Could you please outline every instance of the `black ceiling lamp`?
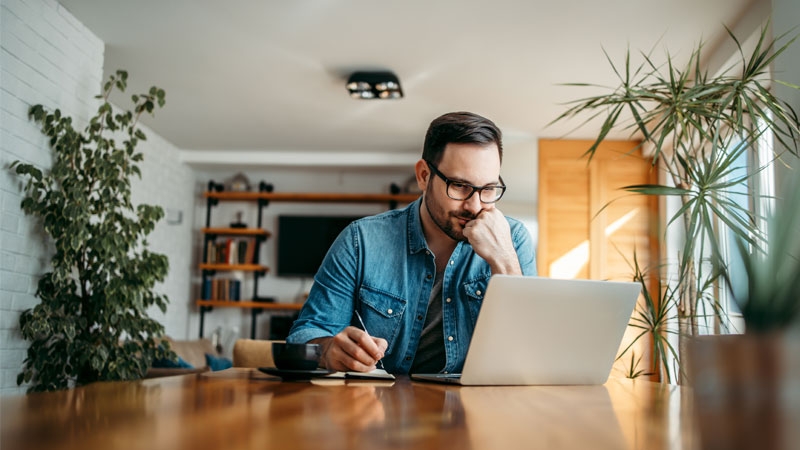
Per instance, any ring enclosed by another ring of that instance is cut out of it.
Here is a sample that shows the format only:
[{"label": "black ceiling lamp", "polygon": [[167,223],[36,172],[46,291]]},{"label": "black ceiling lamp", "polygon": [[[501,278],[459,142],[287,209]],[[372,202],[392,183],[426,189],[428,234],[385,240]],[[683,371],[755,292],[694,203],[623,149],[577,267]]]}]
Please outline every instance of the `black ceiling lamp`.
[{"label": "black ceiling lamp", "polygon": [[398,78],[394,73],[386,71],[374,72],[359,71],[352,74],[349,78],[346,85],[351,97],[358,99],[398,99],[403,97],[403,93]]}]

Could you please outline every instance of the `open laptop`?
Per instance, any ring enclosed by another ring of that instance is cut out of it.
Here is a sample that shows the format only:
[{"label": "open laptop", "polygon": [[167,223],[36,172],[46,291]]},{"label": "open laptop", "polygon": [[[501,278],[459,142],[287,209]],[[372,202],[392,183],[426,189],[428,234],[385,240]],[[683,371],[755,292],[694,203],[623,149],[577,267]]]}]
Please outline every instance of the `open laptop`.
[{"label": "open laptop", "polygon": [[490,279],[461,374],[411,374],[412,380],[445,382],[463,385],[593,385],[606,382],[640,291],[640,283],[585,280],[568,280],[534,277],[495,275]]}]

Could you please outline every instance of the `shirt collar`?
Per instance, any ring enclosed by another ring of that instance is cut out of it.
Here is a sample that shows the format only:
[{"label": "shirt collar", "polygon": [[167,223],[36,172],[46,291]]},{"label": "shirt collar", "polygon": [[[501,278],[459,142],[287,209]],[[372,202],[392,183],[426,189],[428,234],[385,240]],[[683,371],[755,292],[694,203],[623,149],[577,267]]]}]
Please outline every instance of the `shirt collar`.
[{"label": "shirt collar", "polygon": [[407,207],[408,211],[407,218],[407,235],[409,252],[410,254],[417,253],[421,251],[425,251],[427,247],[421,224],[420,209],[422,205],[423,196],[421,196]]},{"label": "shirt collar", "polygon": [[[423,196],[421,196],[407,207],[407,230],[409,254],[412,254],[428,250],[427,243],[422,230],[421,219],[421,215],[420,211],[423,203]],[[452,258],[459,254],[462,245],[470,245],[464,242],[458,242],[451,256]]]}]

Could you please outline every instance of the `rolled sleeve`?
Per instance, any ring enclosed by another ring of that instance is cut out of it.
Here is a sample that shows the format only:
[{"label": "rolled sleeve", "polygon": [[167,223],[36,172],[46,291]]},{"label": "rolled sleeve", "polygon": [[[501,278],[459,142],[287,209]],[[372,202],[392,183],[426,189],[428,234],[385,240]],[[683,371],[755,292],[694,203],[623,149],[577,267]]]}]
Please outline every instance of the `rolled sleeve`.
[{"label": "rolled sleeve", "polygon": [[519,261],[522,274],[526,276],[537,276],[537,271],[535,255],[535,250],[532,238],[527,228],[523,223],[515,219],[508,219],[512,227],[512,238]]}]

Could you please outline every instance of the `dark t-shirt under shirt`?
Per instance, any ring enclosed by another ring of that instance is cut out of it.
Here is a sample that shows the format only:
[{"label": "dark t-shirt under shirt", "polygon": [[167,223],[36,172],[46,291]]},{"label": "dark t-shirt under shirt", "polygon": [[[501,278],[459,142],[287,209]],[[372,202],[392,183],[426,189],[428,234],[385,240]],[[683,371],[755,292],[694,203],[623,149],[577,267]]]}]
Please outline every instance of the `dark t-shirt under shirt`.
[{"label": "dark t-shirt under shirt", "polygon": [[442,288],[443,273],[437,273],[430,297],[425,321],[418,346],[413,363],[411,367],[410,373],[439,373],[444,369],[446,362],[446,358],[443,333],[442,292]]}]

